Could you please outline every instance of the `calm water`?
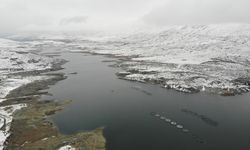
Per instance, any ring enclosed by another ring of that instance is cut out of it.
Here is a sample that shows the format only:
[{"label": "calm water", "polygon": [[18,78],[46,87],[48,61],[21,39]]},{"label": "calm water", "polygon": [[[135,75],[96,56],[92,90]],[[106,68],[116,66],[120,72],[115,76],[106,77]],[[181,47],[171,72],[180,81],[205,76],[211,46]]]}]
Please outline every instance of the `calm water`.
[{"label": "calm water", "polygon": [[[118,79],[115,75],[117,69],[107,66],[113,63],[101,62],[104,60],[110,60],[110,58],[106,58],[102,56],[91,56],[83,54],[70,53],[62,54],[62,58],[69,60],[70,62],[63,66],[66,68],[62,71],[67,74],[69,78],[51,87],[49,92],[53,94],[53,98],[63,100],[68,99],[73,100],[72,104],[68,106],[61,112],[52,117],[54,122],[63,133],[68,134],[83,130],[91,130],[100,127],[105,127],[104,134],[107,141],[107,150],[210,150],[245,150],[250,149],[250,101],[249,94],[235,97],[224,97],[202,93],[196,94],[186,94],[160,88],[160,86],[127,81]],[[188,129],[187,133],[173,125],[154,116],[151,112],[156,112],[163,116],[169,118]],[[77,72],[75,76],[68,73]]]}]

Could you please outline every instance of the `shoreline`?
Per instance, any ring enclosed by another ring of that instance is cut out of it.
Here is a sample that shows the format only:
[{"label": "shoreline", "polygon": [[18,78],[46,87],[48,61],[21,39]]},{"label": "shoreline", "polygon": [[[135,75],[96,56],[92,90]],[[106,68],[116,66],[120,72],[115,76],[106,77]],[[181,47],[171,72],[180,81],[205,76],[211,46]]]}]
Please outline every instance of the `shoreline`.
[{"label": "shoreline", "polygon": [[[62,68],[61,66],[67,62],[63,61],[60,63],[54,64],[53,68],[46,70],[34,71],[18,73],[16,74],[23,76],[43,76],[48,77],[41,80],[36,80],[29,83],[21,86],[10,91],[4,99],[4,101],[0,104],[1,108],[9,107],[13,106],[22,105],[18,111],[13,111],[9,114],[11,118],[9,133],[6,137],[7,138],[4,143],[3,149],[22,149],[26,150],[31,149],[51,149],[51,150],[63,148],[72,145],[71,149],[72,148],[80,149],[83,147],[87,149],[105,150],[105,139],[103,135],[103,127],[92,131],[79,131],[78,133],[71,135],[67,135],[61,134],[57,128],[52,122],[48,120],[48,117],[62,110],[62,109],[72,102],[70,100],[66,100],[62,102],[55,101],[51,100],[46,100],[40,101],[41,95],[48,93],[41,91],[48,89],[50,85],[53,85],[62,80],[66,79],[66,76],[62,73],[51,73],[49,72],[61,70]],[[37,108],[41,108],[38,111]],[[66,143],[65,141],[70,141]],[[92,144],[94,141],[94,145]]]},{"label": "shoreline", "polygon": [[[116,75],[119,79],[125,80],[133,82],[138,82],[147,84],[151,84],[158,85],[167,90],[171,89],[182,93],[193,94],[201,92],[205,92],[205,93],[218,95],[227,97],[228,96],[235,96],[245,94],[249,92],[250,92],[250,82],[248,78],[238,78],[233,80],[232,82],[236,84],[242,84],[245,86],[235,88],[231,88],[227,87],[222,88],[210,86],[194,87],[185,85],[182,85],[177,82],[178,83],[171,82],[170,83],[168,79],[162,77],[158,78],[152,77],[155,75],[159,73],[160,72],[154,71],[146,70],[138,68],[134,68],[129,65],[131,64],[126,64],[131,62],[134,63],[149,64],[153,65],[156,64],[165,65],[167,64],[163,64],[154,62],[139,61],[133,60],[137,56],[119,56],[112,54],[104,54],[96,52],[93,52],[79,50],[75,51],[71,51],[71,53],[80,53],[93,55],[102,56],[109,58],[113,58],[117,60],[107,61],[108,62],[114,62],[110,67],[118,68],[122,70],[122,71],[117,72]],[[144,75],[149,76],[147,77],[143,77]],[[106,62],[105,60],[102,62]],[[139,75],[138,77],[135,75]]]}]

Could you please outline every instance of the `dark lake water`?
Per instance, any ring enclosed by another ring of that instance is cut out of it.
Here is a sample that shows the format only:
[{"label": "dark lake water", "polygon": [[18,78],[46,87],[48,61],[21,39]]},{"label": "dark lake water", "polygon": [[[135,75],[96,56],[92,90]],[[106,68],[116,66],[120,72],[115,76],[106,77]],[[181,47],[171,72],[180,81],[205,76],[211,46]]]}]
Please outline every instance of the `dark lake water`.
[{"label": "dark lake water", "polygon": [[[75,53],[64,53],[61,57],[70,61],[64,65],[65,69],[61,71],[68,75],[68,79],[61,81],[49,89],[49,92],[53,94],[52,98],[63,100],[69,99],[74,101],[61,112],[51,117],[62,133],[69,134],[84,130],[91,130],[100,127],[105,127],[104,134],[107,141],[107,150],[205,150],[246,150],[250,149],[250,99],[249,94],[233,97],[225,97],[203,93],[193,94],[187,94],[181,93],[171,90],[167,90],[155,85],[132,82],[118,79],[115,74],[119,70],[116,68],[108,67],[113,63],[101,62],[104,60],[112,60],[111,58]],[[166,117],[179,124],[178,128],[170,123],[157,117],[156,113]],[[72,72],[78,72],[74,75],[71,75]],[[43,97],[47,99],[52,97]]]}]

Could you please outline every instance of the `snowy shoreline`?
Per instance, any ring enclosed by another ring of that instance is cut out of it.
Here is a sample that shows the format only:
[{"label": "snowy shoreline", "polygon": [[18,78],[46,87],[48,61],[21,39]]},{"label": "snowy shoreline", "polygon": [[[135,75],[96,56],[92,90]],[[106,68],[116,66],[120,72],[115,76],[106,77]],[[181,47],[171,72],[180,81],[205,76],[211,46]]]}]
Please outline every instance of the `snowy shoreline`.
[{"label": "snowy shoreline", "polygon": [[[26,46],[21,43],[14,41],[4,39],[0,39],[0,104],[1,102],[0,111],[0,150],[4,149],[5,143],[10,134],[11,123],[13,119],[13,115],[16,111],[26,107],[26,104],[20,103],[22,104],[14,104],[6,105],[2,103],[9,99],[8,95],[11,91],[16,89],[20,87],[31,83],[37,81],[45,80],[49,78],[49,77],[42,75],[35,75],[28,72],[37,71],[41,71],[51,69],[55,60],[51,58],[41,56],[30,52],[30,47]],[[26,76],[21,74],[26,73]]]}]

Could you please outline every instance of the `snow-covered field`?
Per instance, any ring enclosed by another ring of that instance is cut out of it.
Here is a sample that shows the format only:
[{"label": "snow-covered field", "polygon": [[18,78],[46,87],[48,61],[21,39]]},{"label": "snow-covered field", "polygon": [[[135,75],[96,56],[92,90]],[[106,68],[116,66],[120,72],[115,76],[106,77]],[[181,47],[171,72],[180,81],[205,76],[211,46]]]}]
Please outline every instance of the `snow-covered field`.
[{"label": "snow-covered field", "polygon": [[30,45],[19,42],[13,41],[12,40],[0,39],[0,99],[3,99],[9,92],[10,91],[21,86],[25,84],[27,84],[36,80],[41,80],[42,78],[43,77],[35,76],[21,76],[17,73],[33,71],[44,70],[52,68],[52,65],[55,60],[51,58],[41,56],[30,52],[34,49]]},{"label": "snow-covered field", "polygon": [[175,26],[169,27],[162,31],[158,32],[143,32],[120,37],[92,40],[85,39],[79,40],[78,38],[74,43],[78,47],[71,51],[82,51],[100,54],[111,54],[117,56],[127,56],[132,59],[123,62],[119,65],[127,71],[126,75],[122,74],[122,78],[132,80],[146,82],[153,82],[162,84],[165,88],[172,88],[184,92],[189,92],[208,91],[226,95],[230,95],[242,93],[250,91],[249,85],[250,83],[250,25],[244,24],[227,24],[225,25],[204,25],[182,26]]}]

